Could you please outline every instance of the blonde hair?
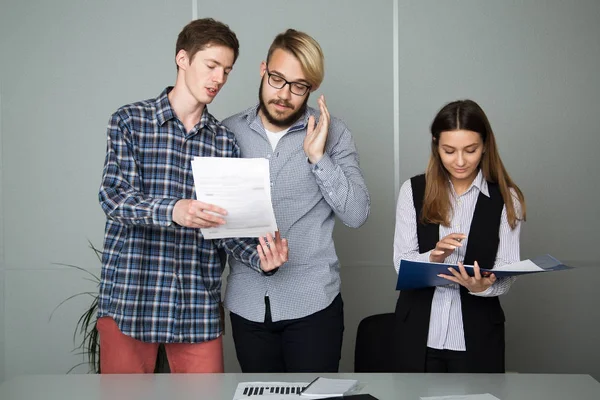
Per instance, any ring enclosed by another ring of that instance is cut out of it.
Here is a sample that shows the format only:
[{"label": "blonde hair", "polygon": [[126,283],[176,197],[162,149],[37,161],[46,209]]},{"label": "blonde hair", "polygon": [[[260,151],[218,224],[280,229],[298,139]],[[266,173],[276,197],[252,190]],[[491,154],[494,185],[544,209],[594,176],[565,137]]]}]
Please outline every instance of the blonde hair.
[{"label": "blonde hair", "polygon": [[290,53],[300,62],[302,70],[308,82],[311,86],[311,89],[315,89],[320,86],[324,78],[324,56],[321,48],[317,41],[306,33],[289,29],[283,33],[278,34],[275,38],[269,49],[266,62],[268,63],[273,52],[277,49],[281,49]]},{"label": "blonde hair", "polygon": [[[442,163],[438,149],[438,145],[441,133],[446,131],[467,130],[478,133],[482,139],[484,150],[479,166],[485,179],[489,182],[498,184],[506,209],[509,224],[513,230],[519,220],[525,220],[526,214],[526,208],[524,196],[518,186],[513,182],[505,168],[499,155],[494,135],[487,116],[478,104],[471,100],[462,100],[449,103],[440,110],[432,122],[431,129],[432,138],[431,145],[431,154],[426,173],[426,185],[422,211],[420,218],[423,223],[436,223],[449,227],[452,209],[450,198],[450,186],[448,173]],[[513,190],[521,207],[520,215],[517,215],[510,190]]]}]

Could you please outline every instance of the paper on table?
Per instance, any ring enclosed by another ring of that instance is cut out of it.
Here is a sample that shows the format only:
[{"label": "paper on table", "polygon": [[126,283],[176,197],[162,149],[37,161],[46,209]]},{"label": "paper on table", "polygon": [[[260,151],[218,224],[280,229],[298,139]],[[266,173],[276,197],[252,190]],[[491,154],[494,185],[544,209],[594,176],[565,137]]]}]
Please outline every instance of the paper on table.
[{"label": "paper on table", "polygon": [[206,239],[241,237],[259,237],[277,231],[277,227],[271,201],[269,167],[268,159],[257,158],[196,157],[192,161],[192,169],[197,200],[216,205],[227,210],[226,221],[224,225],[213,228],[202,228],[201,232]]},{"label": "paper on table", "polygon": [[331,396],[342,396],[352,391],[356,388],[358,381],[353,379],[334,379],[319,377],[313,381],[301,392],[301,396],[316,398],[321,398]]},{"label": "paper on table", "polygon": [[254,400],[300,400],[299,393],[309,384],[305,382],[240,382],[238,385],[234,394],[233,400],[243,400],[247,399]]},{"label": "paper on table", "polygon": [[439,396],[429,397],[420,397],[420,400],[501,400],[496,397],[488,393],[484,394],[462,395]]}]

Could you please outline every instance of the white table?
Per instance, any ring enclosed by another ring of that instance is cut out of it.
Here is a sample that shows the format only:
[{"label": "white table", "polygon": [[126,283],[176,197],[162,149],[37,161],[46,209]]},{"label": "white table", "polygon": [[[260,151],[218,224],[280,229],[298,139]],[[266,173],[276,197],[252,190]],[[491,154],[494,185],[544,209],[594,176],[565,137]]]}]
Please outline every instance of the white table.
[{"label": "white table", "polygon": [[[173,400],[231,400],[238,382],[257,381],[309,382],[318,374],[159,374],[154,375],[35,375],[18,377],[0,384],[0,400]],[[489,393],[503,400],[600,400],[600,384],[588,375],[516,374],[364,374],[342,373],[338,374],[320,374],[320,376],[357,379],[365,385],[363,392],[369,393],[381,400],[388,399],[400,400],[405,399],[417,400],[422,396],[433,396]]]}]

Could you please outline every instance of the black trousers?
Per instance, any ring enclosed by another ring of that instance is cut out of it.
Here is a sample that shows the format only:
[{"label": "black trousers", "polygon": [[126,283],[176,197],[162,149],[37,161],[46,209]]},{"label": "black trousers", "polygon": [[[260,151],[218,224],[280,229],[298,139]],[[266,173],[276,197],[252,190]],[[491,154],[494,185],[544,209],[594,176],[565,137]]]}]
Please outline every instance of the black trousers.
[{"label": "black trousers", "polygon": [[238,360],[243,373],[258,372],[338,372],[344,328],[343,313],[343,301],[339,293],[332,303],[326,308],[318,312],[303,318],[273,322],[271,316],[269,297],[265,297],[266,308],[265,323],[259,323],[247,320],[236,314],[230,313],[234,341]]},{"label": "black trousers", "polygon": [[428,347],[427,350],[425,372],[436,373],[466,373],[470,372],[467,363],[467,355],[465,351],[440,350]]}]

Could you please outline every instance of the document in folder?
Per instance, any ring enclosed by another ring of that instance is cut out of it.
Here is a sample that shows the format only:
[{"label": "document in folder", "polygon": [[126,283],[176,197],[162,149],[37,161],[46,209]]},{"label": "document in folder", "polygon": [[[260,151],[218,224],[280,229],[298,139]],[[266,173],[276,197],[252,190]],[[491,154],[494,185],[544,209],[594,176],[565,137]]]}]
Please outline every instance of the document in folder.
[{"label": "document in folder", "polygon": [[[450,274],[447,268],[453,268],[458,271],[458,265],[441,263],[401,260],[400,264],[396,290],[405,290],[444,285],[453,283],[436,275],[440,274]],[[480,268],[482,274],[487,273],[494,273],[497,278],[503,277],[519,275],[563,270],[572,268],[564,264],[555,258],[549,255],[544,255],[531,259],[529,259],[491,269]],[[474,267],[470,265],[465,265],[465,270],[470,276],[474,276]]]}]

